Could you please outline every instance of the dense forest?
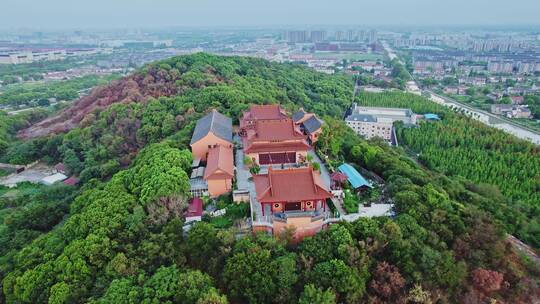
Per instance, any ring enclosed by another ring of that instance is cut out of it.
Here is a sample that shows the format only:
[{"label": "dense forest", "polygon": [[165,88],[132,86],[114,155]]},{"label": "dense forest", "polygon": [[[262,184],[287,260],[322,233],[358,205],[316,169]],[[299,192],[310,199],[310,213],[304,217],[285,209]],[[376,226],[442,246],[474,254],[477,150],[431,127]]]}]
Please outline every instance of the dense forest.
[{"label": "dense forest", "polygon": [[41,110],[39,111],[34,111],[16,114],[17,115],[9,115],[3,111],[0,111],[0,155],[4,156],[9,147],[17,146],[19,145],[11,145],[11,143],[15,142],[16,136],[16,132],[21,129],[29,127],[31,124],[39,121],[46,117],[47,115],[46,111]]},{"label": "dense forest", "polygon": [[[58,132],[8,145],[1,157],[19,163],[43,158],[51,163],[63,161],[71,172],[81,176],[80,188],[52,187],[18,191],[16,195],[1,195],[3,231],[10,234],[0,240],[5,247],[1,252],[0,271],[3,292],[1,302],[13,303],[379,303],[486,303],[491,299],[509,303],[531,303],[540,299],[540,270],[537,265],[516,254],[506,241],[505,230],[484,207],[492,201],[491,195],[464,178],[448,176],[424,169],[401,150],[378,141],[366,141],[358,137],[339,120],[351,102],[353,81],[345,75],[325,75],[296,65],[278,64],[256,59],[195,54],[173,58],[148,65],[132,76],[147,79],[143,89],[136,94],[118,94],[124,98],[88,113],[66,133]],[[333,161],[346,161],[372,171],[386,180],[386,192],[395,200],[397,216],[392,218],[362,218],[352,223],[341,223],[299,243],[292,243],[289,232],[277,238],[264,235],[239,235],[235,228],[222,229],[207,221],[196,224],[187,234],[183,229],[183,215],[188,199],[191,159],[188,144],[195,121],[212,107],[236,119],[249,104],[279,102],[289,111],[302,107],[323,117],[326,123],[316,149]],[[108,86],[110,93],[123,87],[120,80]],[[169,88],[172,94],[152,94]],[[442,113],[445,120],[454,113]],[[140,96],[136,101],[124,96]],[[8,137],[16,130],[8,130]]]},{"label": "dense forest", "polygon": [[443,117],[442,121],[434,123],[421,123],[420,128],[398,128],[399,140],[418,155],[418,159],[429,168],[449,176],[460,176],[475,182],[468,187],[475,188],[491,198],[491,202],[480,207],[490,212],[498,219],[502,221],[509,232],[516,234],[522,240],[540,249],[540,147],[514,137],[502,131],[488,127],[482,123],[462,115],[457,114],[424,98],[410,94],[396,92],[392,93],[375,94],[361,93],[356,100],[361,104],[367,105],[411,108],[416,113],[438,113]]}]

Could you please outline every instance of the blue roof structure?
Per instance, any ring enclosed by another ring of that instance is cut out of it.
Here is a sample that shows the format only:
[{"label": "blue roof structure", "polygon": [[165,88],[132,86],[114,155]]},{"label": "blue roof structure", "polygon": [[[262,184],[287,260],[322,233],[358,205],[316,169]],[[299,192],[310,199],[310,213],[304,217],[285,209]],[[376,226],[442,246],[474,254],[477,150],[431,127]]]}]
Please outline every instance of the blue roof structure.
[{"label": "blue roof structure", "polygon": [[430,120],[440,120],[440,117],[436,114],[431,113],[428,113],[424,114],[425,119]]},{"label": "blue roof structure", "polygon": [[372,188],[372,187],[371,183],[366,180],[355,168],[350,165],[346,163],[344,163],[338,167],[338,170],[347,176],[348,180],[355,189],[364,186],[368,186],[366,187]]}]

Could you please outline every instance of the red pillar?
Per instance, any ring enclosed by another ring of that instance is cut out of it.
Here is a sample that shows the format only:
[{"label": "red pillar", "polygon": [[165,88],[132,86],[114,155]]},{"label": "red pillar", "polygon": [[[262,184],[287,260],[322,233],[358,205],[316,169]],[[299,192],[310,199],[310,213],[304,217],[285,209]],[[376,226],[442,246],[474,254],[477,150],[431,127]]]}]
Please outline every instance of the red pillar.
[{"label": "red pillar", "polygon": [[326,209],[326,201],[324,200],[322,201],[323,205],[323,210],[325,213]]},{"label": "red pillar", "polygon": [[265,213],[264,215],[265,212],[264,203],[261,203],[262,209],[262,214],[264,217]]}]

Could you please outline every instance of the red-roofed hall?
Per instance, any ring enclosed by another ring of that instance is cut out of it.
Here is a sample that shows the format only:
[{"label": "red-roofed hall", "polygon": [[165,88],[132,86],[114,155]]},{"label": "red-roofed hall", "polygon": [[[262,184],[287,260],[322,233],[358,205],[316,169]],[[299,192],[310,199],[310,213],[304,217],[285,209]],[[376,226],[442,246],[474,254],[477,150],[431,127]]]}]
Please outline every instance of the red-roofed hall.
[{"label": "red-roofed hall", "polygon": [[266,174],[253,175],[256,191],[256,199],[261,206],[262,210],[262,215],[265,216],[265,206],[270,206],[269,210],[272,216],[272,224],[274,234],[279,234],[286,228],[295,227],[295,238],[302,238],[309,235],[312,235],[322,229],[324,221],[324,215],[326,211],[326,200],[332,196],[330,192],[322,181],[319,173],[314,171],[311,167],[294,168],[279,170],[269,167]]}]

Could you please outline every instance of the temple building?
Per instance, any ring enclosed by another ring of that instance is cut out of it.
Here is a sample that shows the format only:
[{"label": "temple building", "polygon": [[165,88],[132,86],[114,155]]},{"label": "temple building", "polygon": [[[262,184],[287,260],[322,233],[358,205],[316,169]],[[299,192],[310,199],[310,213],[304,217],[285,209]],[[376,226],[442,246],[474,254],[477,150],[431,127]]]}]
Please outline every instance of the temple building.
[{"label": "temple building", "polygon": [[190,143],[193,157],[192,173],[190,181],[191,193],[195,197],[206,195],[214,197],[230,192],[232,189],[232,181],[234,177],[233,145],[232,140],[232,120],[213,109],[210,113],[198,120]]},{"label": "temple building", "polygon": [[207,157],[210,148],[219,145],[232,148],[232,120],[228,117],[223,115],[215,109],[197,121],[196,125],[190,144],[192,150],[193,158],[205,161]]},{"label": "temple building", "polygon": [[301,131],[306,135],[308,140],[310,144],[314,144],[318,140],[318,136],[322,133],[322,129],[323,121],[317,118],[314,113],[306,113],[302,107],[301,109],[293,114],[292,118],[295,124],[299,126]]},{"label": "temple building", "polygon": [[242,138],[245,155],[249,157],[256,163],[260,165],[283,164],[288,164],[304,162],[310,146],[300,128],[290,119],[285,111],[278,105],[252,105],[248,111],[244,112],[240,120],[240,129],[239,133]]},{"label": "temple building", "polygon": [[311,148],[299,128],[288,118],[276,120],[257,120],[250,128],[243,130],[242,137],[245,155],[249,157],[256,163],[262,165],[295,163],[304,162],[306,158],[308,150]]},{"label": "temple building", "polygon": [[240,129],[245,129],[254,126],[256,121],[267,120],[279,120],[288,118],[287,113],[279,106],[281,105],[273,104],[271,105],[251,105],[250,109],[244,112],[240,120]]},{"label": "temple building", "polygon": [[256,192],[256,199],[262,211],[261,218],[266,218],[269,225],[257,227],[254,223],[254,231],[271,229],[274,235],[281,234],[285,228],[293,228],[295,232],[294,238],[298,239],[315,234],[323,228],[325,217],[327,210],[326,202],[332,195],[323,182],[318,172],[314,171],[312,167],[281,169],[280,170],[269,167],[267,173],[254,175],[253,180],[255,184]]}]

